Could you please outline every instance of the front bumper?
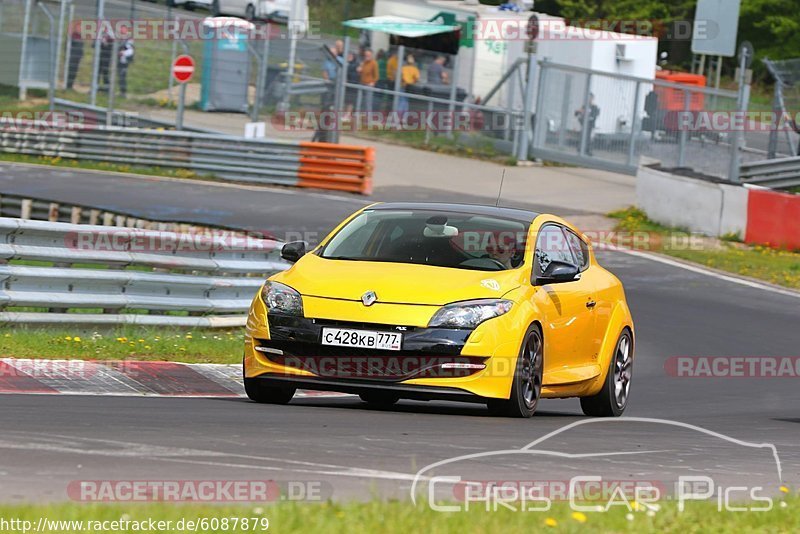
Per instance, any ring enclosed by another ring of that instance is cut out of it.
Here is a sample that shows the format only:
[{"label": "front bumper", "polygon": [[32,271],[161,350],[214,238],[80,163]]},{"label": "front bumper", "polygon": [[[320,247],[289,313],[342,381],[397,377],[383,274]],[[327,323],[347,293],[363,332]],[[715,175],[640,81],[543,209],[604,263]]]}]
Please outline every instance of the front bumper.
[{"label": "front bumper", "polygon": [[[245,345],[245,376],[269,382],[277,386],[356,393],[375,390],[390,391],[401,397],[424,400],[443,399],[483,402],[488,398],[508,398],[519,344],[515,341],[497,343],[503,336],[493,331],[496,327],[484,323],[475,330],[468,330],[371,323],[267,314],[257,296],[250,314]],[[402,350],[394,351],[339,347],[320,344],[323,327],[330,327],[399,332],[403,334]]]}]

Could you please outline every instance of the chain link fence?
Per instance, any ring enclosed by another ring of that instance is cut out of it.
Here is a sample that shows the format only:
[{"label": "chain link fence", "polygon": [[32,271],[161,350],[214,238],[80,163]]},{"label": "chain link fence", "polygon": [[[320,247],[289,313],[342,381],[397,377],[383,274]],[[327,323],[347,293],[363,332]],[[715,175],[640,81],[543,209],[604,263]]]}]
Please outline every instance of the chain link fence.
[{"label": "chain link fence", "polygon": [[[488,153],[537,158],[633,174],[643,157],[660,162],[661,166],[727,179],[738,161],[749,162],[766,159],[772,133],[757,128],[743,132],[710,124],[705,119],[738,113],[743,107],[737,93],[583,69],[540,60],[532,91],[526,92],[527,78],[524,62],[503,90],[515,94],[504,106],[483,104],[486,95],[468,94],[456,56],[397,46],[371,50],[378,72],[374,81],[362,71],[368,39],[344,39],[311,31],[292,42],[286,26],[259,22],[244,34],[208,40],[203,31],[208,12],[179,10],[155,3],[87,0],[56,1],[4,0],[0,6],[0,59],[7,85],[19,85],[19,73],[8,75],[15,61],[20,63],[22,41],[27,41],[29,59],[36,66],[26,67],[28,87],[48,88],[55,68],[55,98],[155,118],[168,124],[177,122],[179,90],[171,75],[171,64],[179,54],[190,54],[195,60],[195,75],[186,85],[186,109],[192,112],[230,112],[236,115],[212,116],[238,125],[266,119],[271,128],[269,135],[336,141],[342,133],[376,138],[397,137],[416,145],[446,142],[467,150],[483,148]],[[793,136],[782,134],[776,150],[777,155],[793,155]],[[141,22],[147,29],[142,35],[121,33],[122,22]],[[531,94],[531,117],[524,116],[524,94]],[[29,39],[25,40],[19,32],[25,26],[27,6]],[[732,140],[741,133],[745,148],[738,150]],[[135,53],[123,62],[124,51],[130,43]],[[207,128],[218,119],[208,118],[202,126]],[[792,100],[791,89],[785,89],[786,101]],[[323,125],[326,112],[333,116]]]}]

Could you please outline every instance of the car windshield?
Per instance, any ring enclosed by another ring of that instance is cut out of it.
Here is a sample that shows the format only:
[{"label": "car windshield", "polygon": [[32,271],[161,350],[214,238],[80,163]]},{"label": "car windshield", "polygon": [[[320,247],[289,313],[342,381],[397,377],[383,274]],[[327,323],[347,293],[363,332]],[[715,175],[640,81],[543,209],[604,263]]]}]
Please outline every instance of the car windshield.
[{"label": "car windshield", "polygon": [[366,210],[357,216],[339,231],[322,250],[320,255],[325,258],[343,260],[373,261],[430,265],[444,267],[488,271],[499,271],[517,268],[522,265],[529,223],[491,216],[447,211],[423,210]]}]

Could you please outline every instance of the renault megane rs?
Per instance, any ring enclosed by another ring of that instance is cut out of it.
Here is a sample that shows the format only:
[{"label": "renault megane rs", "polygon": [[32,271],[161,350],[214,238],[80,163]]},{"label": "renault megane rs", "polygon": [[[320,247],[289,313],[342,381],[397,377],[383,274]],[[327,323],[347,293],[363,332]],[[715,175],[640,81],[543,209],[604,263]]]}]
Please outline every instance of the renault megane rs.
[{"label": "renault megane rs", "polygon": [[285,243],[281,255],[294,266],[271,277],[253,300],[247,321],[244,360],[244,383],[248,398],[261,403],[289,403],[297,388],[357,393],[365,402],[388,405],[402,398],[460,400],[486,403],[494,414],[530,418],[542,398],[579,397],[584,414],[595,416],[621,416],[628,402],[634,355],[634,327],[621,282],[598,264],[589,241],[575,227],[559,217],[518,209],[471,205],[427,203],[384,203],[369,206],[348,217],[311,251],[304,242]]}]

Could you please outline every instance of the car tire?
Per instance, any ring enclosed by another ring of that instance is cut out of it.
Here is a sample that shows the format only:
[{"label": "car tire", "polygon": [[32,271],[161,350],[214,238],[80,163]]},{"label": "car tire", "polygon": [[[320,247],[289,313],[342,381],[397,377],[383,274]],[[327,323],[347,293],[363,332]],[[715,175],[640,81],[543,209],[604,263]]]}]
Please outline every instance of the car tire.
[{"label": "car tire", "polygon": [[284,388],[264,385],[258,378],[244,378],[244,386],[247,397],[251,400],[258,403],[286,405],[292,400],[297,388]]},{"label": "car tire", "polygon": [[255,8],[253,4],[248,4],[245,11],[245,19],[251,22],[254,22],[256,18]]},{"label": "car tire", "polygon": [[186,10],[191,12],[195,10],[195,5],[191,2],[186,2],[184,5],[184,6]]},{"label": "car tire", "polygon": [[492,399],[487,404],[491,415],[522,418],[529,418],[535,413],[541,396],[544,356],[544,348],[541,330],[537,325],[532,325],[526,332],[518,357],[509,399]]},{"label": "car tire", "polygon": [[221,14],[219,0],[213,0],[209,10],[210,14],[212,17],[216,17],[220,15]]},{"label": "car tire", "polygon": [[386,392],[366,392],[358,394],[361,400],[371,405],[386,407],[393,405],[399,401],[399,396]]},{"label": "car tire", "polygon": [[593,396],[580,398],[581,407],[585,415],[596,417],[618,417],[622,415],[628,403],[634,356],[634,347],[632,333],[627,327],[619,336],[603,387],[599,393]]}]

